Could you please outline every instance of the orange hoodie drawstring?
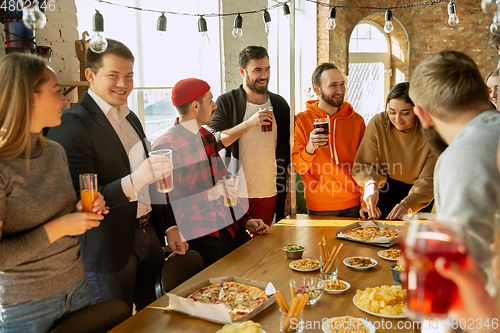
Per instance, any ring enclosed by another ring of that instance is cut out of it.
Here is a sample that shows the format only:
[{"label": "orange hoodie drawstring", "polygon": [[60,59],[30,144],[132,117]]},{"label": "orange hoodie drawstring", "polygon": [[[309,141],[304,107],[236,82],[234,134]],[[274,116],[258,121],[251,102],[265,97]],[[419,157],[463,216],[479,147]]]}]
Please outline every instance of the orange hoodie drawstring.
[{"label": "orange hoodie drawstring", "polygon": [[[332,144],[329,145],[330,149],[331,158],[335,158],[335,161],[338,166],[339,162],[338,156],[335,145],[335,137],[336,125],[337,119],[334,120],[334,125],[333,134],[332,131],[329,131],[329,133],[332,133]],[[332,145],[333,147],[333,152],[332,149]],[[330,127],[330,123],[329,121],[329,125]],[[330,115],[329,118],[331,117]]]}]

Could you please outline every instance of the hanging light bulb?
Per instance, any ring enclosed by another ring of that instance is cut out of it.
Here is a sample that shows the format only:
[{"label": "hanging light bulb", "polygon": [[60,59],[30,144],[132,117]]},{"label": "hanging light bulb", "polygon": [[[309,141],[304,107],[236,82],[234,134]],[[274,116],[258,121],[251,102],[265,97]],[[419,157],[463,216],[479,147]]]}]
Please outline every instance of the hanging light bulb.
[{"label": "hanging light bulb", "polygon": [[25,26],[29,29],[35,30],[36,29],[43,29],[46,24],[46,17],[44,13],[39,9],[38,3],[32,4],[22,8],[22,20]]},{"label": "hanging light bulb", "polygon": [[392,11],[388,9],[385,13],[385,21],[384,30],[387,34],[388,33],[392,32],[394,28],[393,23],[393,18]]},{"label": "hanging light bulb", "polygon": [[453,27],[459,24],[459,19],[457,15],[456,14],[456,7],[454,3],[450,0],[450,2],[448,5],[448,11],[449,15],[448,24]]},{"label": "hanging light bulb", "polygon": [[283,6],[283,13],[286,18],[290,21],[290,26],[293,22],[291,21],[293,21],[291,16],[290,13],[291,13],[288,4],[285,3]]},{"label": "hanging light bulb", "polygon": [[156,30],[160,32],[160,34],[161,34],[166,31],[167,25],[167,20],[164,14],[164,12],[162,12],[162,13],[158,19],[157,21],[157,25]]},{"label": "hanging light bulb", "polygon": [[283,6],[283,12],[285,16],[289,16],[290,14],[290,9],[288,5],[288,4],[285,3]]},{"label": "hanging light bulb", "polygon": [[499,34],[500,32],[500,11],[496,11],[493,18],[493,22],[490,27],[490,29],[491,33],[495,34]]},{"label": "hanging light bulb", "polygon": [[242,27],[243,21],[242,15],[238,14],[235,19],[234,22],[234,27],[232,31],[232,34],[234,38],[238,38],[242,37],[243,33]]},{"label": "hanging light bulb", "polygon": [[270,33],[272,28],[271,21],[271,17],[269,13],[266,8],[263,13],[263,19],[265,23],[265,30],[268,35]]},{"label": "hanging light bulb", "polygon": [[201,46],[205,48],[209,46],[210,42],[207,31],[207,25],[206,20],[201,15],[198,21],[198,30],[201,34]]},{"label": "hanging light bulb", "polygon": [[498,7],[498,5],[497,0],[482,0],[481,6],[484,13],[488,14],[493,16],[495,13]]},{"label": "hanging light bulb", "polygon": [[336,19],[335,21],[336,13],[336,9],[333,7],[332,7],[329,12],[329,18],[327,24],[327,28],[330,30],[334,30],[336,26]]},{"label": "hanging light bulb", "polygon": [[104,24],[103,17],[97,9],[93,17],[93,29],[94,33],[93,37],[89,40],[89,47],[92,51],[96,53],[100,53],[104,52],[107,48],[108,44],[106,38],[101,34],[104,30]]}]

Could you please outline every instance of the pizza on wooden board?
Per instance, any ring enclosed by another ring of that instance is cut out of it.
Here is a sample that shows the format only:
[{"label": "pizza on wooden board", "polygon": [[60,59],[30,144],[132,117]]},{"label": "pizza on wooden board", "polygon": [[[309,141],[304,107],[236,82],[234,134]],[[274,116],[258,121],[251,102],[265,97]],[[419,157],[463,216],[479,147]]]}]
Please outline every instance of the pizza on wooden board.
[{"label": "pizza on wooden board", "polygon": [[239,321],[244,316],[252,311],[268,299],[265,291],[259,288],[248,285],[235,282],[223,282],[223,288],[222,297],[219,299],[220,289],[219,283],[203,287],[195,291],[187,297],[197,302],[212,304],[218,304],[222,303],[226,305],[230,314],[232,321]]},{"label": "pizza on wooden board", "polygon": [[359,241],[366,242],[371,242],[375,239],[380,237],[384,237],[391,241],[396,238],[400,235],[401,231],[393,228],[386,227],[368,226],[360,227],[344,231],[339,235]]}]

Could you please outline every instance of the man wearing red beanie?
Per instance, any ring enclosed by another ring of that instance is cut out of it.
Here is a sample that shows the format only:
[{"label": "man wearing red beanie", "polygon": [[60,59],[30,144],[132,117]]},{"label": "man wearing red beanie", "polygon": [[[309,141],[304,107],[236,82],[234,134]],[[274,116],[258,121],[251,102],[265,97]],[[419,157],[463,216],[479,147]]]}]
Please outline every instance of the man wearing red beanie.
[{"label": "man wearing red beanie", "polygon": [[270,66],[267,50],[261,46],[248,46],[239,53],[239,71],[243,79],[243,84],[238,88],[225,93],[218,97],[216,102],[217,106],[212,123],[208,128],[213,132],[217,139],[218,149],[222,149],[221,155],[228,170],[232,173],[240,175],[240,184],[245,185],[250,208],[249,212],[253,217],[263,219],[266,224],[271,225],[276,213],[276,222],[284,218],[287,197],[286,184],[287,171],[290,164],[290,108],[284,98],[268,91],[268,86],[270,74]]},{"label": "man wearing red beanie", "polygon": [[189,243],[189,248],[200,252],[207,266],[218,260],[250,239],[245,229],[255,233],[262,234],[267,233],[268,227],[261,219],[252,219],[246,212],[239,203],[236,207],[226,207],[223,202],[224,191],[235,192],[234,185],[231,181],[225,181],[221,180],[228,173],[216,149],[216,139],[209,131],[201,126],[211,124],[215,106],[209,84],[200,79],[190,78],[179,81],[172,90],[172,103],[177,108],[179,115],[173,126],[166,131],[153,145],[153,149],[171,149],[174,168],[174,190],[167,195],[180,232]]}]

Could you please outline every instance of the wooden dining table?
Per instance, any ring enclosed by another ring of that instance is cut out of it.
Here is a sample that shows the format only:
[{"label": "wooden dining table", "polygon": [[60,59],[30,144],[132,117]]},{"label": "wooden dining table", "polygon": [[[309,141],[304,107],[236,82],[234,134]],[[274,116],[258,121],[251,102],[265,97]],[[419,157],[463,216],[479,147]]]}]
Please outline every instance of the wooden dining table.
[{"label": "wooden dining table", "polygon": [[[271,282],[277,290],[281,290],[287,302],[291,305],[291,296],[289,290],[289,280],[301,277],[320,276],[319,270],[311,272],[298,272],[291,269],[288,264],[293,260],[287,258],[282,247],[288,244],[300,244],[306,247],[303,258],[320,259],[319,244],[325,236],[331,249],[335,246],[344,245],[339,257],[338,278],[351,284],[350,289],[341,294],[334,295],[325,292],[316,304],[305,307],[303,316],[305,324],[304,332],[322,332],[321,323],[329,318],[347,315],[367,319],[373,323],[379,332],[416,332],[414,324],[406,319],[390,319],[377,317],[361,311],[352,303],[358,289],[363,290],[368,287],[394,284],[390,268],[395,262],[382,259],[377,254],[383,247],[368,245],[334,237],[337,229],[358,221],[359,219],[298,215],[291,215],[272,226],[266,235],[257,236],[169,292],[176,294],[210,278],[226,276],[234,276],[259,281]],[[177,333],[200,332],[214,333],[221,329],[222,325],[193,317],[168,309],[169,300],[166,294],[112,330],[112,333],[137,332],[162,332]],[[263,329],[268,333],[280,332],[280,315],[278,305],[274,304],[251,319],[261,324]],[[360,256],[373,258],[378,262],[377,266],[364,270],[358,270],[348,267],[342,263],[343,258],[352,256]],[[402,225],[402,221],[382,221],[391,224]]]}]

